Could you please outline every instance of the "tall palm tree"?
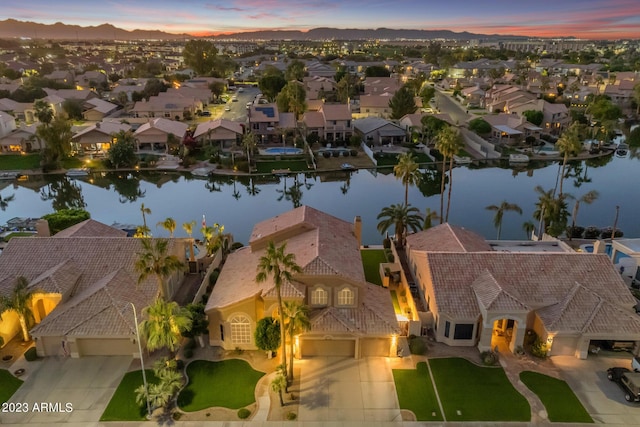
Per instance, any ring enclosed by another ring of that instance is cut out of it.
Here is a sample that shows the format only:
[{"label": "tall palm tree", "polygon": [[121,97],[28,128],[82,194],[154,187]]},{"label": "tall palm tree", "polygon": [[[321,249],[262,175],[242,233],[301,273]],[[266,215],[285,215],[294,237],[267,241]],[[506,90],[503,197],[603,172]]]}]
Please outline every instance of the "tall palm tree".
[{"label": "tall palm tree", "polygon": [[145,207],[145,203],[142,203],[140,209],[140,210],[142,214],[143,221],[143,225],[140,229],[140,235],[141,233],[143,238],[144,237],[148,236],[150,230],[147,225],[146,220],[146,215],[150,215],[152,213],[150,208]]},{"label": "tall palm tree", "polygon": [[287,321],[286,328],[288,332],[290,343],[290,352],[288,382],[293,381],[294,376],[293,372],[294,356],[294,341],[295,335],[311,329],[311,325],[308,314],[309,312],[308,307],[295,301],[284,301],[283,313]]},{"label": "tall palm tree", "polygon": [[437,213],[438,212],[433,211],[429,208],[426,208],[425,213],[425,215],[422,230],[426,230],[432,227],[434,221],[440,218],[439,217]]},{"label": "tall palm tree", "polygon": [[0,318],[3,312],[12,311],[17,313],[22,332],[24,342],[29,341],[28,325],[34,320],[31,301],[36,291],[28,289],[29,283],[25,277],[19,276],[16,281],[16,284],[9,296],[4,295],[0,295]]},{"label": "tall palm tree", "polygon": [[527,236],[527,239],[531,239],[532,238],[532,234],[536,227],[534,223],[531,221],[527,221],[522,224],[522,227],[525,232]]},{"label": "tall palm tree", "polygon": [[294,274],[303,272],[301,268],[296,262],[294,254],[286,253],[286,242],[277,248],[273,241],[270,241],[263,256],[259,259],[255,281],[259,283],[265,282],[271,275],[275,286],[277,294],[282,348],[281,356],[283,368],[283,372],[287,373],[286,364],[286,358],[284,310],[281,293],[281,286],[285,281],[290,282]]},{"label": "tall palm tree", "polygon": [[[454,156],[463,148],[464,143],[458,130],[450,126],[448,126],[440,130],[436,137],[436,147],[443,157],[443,162],[442,164],[443,172],[441,183],[441,198],[440,221],[448,222],[452,188],[452,178],[454,162]],[[449,174],[448,178],[449,182],[449,186],[447,198],[447,206],[446,215],[444,214],[443,207],[444,200],[445,166],[447,158],[449,161]]]},{"label": "tall palm tree", "polygon": [[192,237],[193,229],[193,228],[196,224],[196,221],[194,220],[190,222],[186,222],[182,224],[182,227],[185,232],[190,237]]},{"label": "tall palm tree", "polygon": [[599,197],[599,193],[595,190],[591,190],[578,199],[576,199],[573,210],[572,215],[572,219],[571,232],[569,232],[569,240],[572,240],[573,231],[575,227],[577,221],[577,217],[579,209],[580,203],[591,204]]},{"label": "tall palm tree", "polygon": [[242,146],[247,154],[247,159],[251,169],[251,156],[255,151],[256,146],[257,148],[257,140],[256,136],[253,132],[249,132],[243,136],[242,141]]},{"label": "tall palm tree", "polygon": [[144,308],[142,312],[145,319],[140,323],[139,327],[140,331],[146,342],[147,348],[150,352],[162,348],[166,348],[173,353],[178,349],[182,336],[181,334],[189,330],[192,324],[192,315],[190,311],[184,307],[180,307],[175,301],[167,302],[158,297],[152,305]]},{"label": "tall palm tree", "polygon": [[556,146],[559,152],[563,154],[562,171],[560,176],[559,195],[563,195],[563,185],[566,166],[570,156],[578,154],[582,149],[582,143],[579,136],[579,123],[574,121],[562,134],[556,143]]},{"label": "tall palm tree", "polygon": [[140,240],[142,247],[142,252],[138,253],[138,258],[135,262],[134,267],[139,274],[138,283],[139,284],[151,275],[155,275],[158,282],[158,288],[159,294],[162,299],[170,298],[169,292],[166,285],[166,278],[178,271],[184,268],[184,265],[176,255],[168,255],[168,245],[169,241],[166,239],[152,239],[146,238]]},{"label": "tall palm tree", "polygon": [[419,170],[419,166],[412,153],[409,152],[398,155],[398,162],[393,169],[396,178],[400,179],[405,187],[405,193],[404,204],[408,206],[408,189],[410,185],[419,185],[421,178],[421,174]]},{"label": "tall palm tree", "polygon": [[500,240],[501,231],[503,216],[505,212],[509,211],[516,212],[521,215],[523,210],[516,204],[512,204],[504,201],[499,205],[489,205],[484,209],[490,210],[496,212],[493,219],[494,225],[497,229],[497,240]]},{"label": "tall palm tree", "polygon": [[569,215],[566,202],[566,195],[559,195],[555,198],[553,189],[546,191],[540,186],[536,186],[534,189],[539,196],[534,213],[534,218],[540,222],[539,239],[545,232],[552,236],[557,237],[565,231]]},{"label": "tall palm tree", "polygon": [[534,218],[539,221],[538,238],[540,239],[545,231],[551,219],[554,201],[554,190],[552,189],[546,191],[539,185],[534,188],[534,190],[538,195],[538,201],[535,205],[536,209],[533,214]]},{"label": "tall palm tree", "polygon": [[174,232],[176,228],[176,222],[173,218],[169,217],[168,216],[165,220],[157,223],[157,226],[160,226],[169,232],[170,236],[168,237],[173,238]]},{"label": "tall palm tree", "polygon": [[400,204],[394,204],[382,209],[376,219],[381,220],[377,225],[377,229],[383,235],[391,226],[395,227],[395,237],[400,246],[403,247],[406,239],[407,230],[411,230],[415,232],[423,228],[423,221],[419,211],[416,207],[412,207]]}]

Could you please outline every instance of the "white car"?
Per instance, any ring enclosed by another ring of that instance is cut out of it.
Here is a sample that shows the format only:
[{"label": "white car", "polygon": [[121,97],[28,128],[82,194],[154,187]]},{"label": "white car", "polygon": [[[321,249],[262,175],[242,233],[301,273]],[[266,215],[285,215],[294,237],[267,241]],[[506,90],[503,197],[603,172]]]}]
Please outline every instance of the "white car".
[{"label": "white car", "polygon": [[244,88],[240,87],[239,89],[238,87],[238,93],[240,93],[244,92]]},{"label": "white car", "polygon": [[232,102],[237,102],[238,100],[239,99],[235,96],[234,95],[231,99]]}]

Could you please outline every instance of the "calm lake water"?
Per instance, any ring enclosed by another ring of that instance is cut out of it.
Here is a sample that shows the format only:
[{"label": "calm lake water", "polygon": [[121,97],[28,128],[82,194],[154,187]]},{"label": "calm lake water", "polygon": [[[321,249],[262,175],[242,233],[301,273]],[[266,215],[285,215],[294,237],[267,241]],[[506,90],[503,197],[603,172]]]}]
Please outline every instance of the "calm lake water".
[{"label": "calm lake water", "polygon": [[[382,238],[376,229],[376,217],[382,208],[390,204],[403,202],[404,188],[390,172],[361,170],[351,174],[340,172],[329,174],[300,174],[288,177],[223,177],[207,181],[173,173],[94,174],[90,177],[72,180],[63,176],[33,178],[25,182],[0,182],[0,194],[5,201],[0,212],[0,225],[14,217],[38,217],[64,207],[85,207],[96,220],[108,224],[117,223],[142,224],[140,209],[142,203],[153,211],[146,218],[154,236],[167,236],[166,231],[154,225],[170,216],[178,222],[177,237],[186,235],[179,225],[195,219],[194,236],[198,237],[203,214],[208,224],[219,222],[240,241],[246,243],[255,223],[291,209],[297,204],[304,204],[320,209],[345,220],[352,221],[357,214],[363,218],[363,244],[379,244]],[[539,184],[546,190],[555,186],[559,166],[556,162],[531,165],[527,168],[511,169],[507,164],[480,167],[476,165],[456,167],[454,171],[450,222],[475,231],[490,239],[497,237],[492,222],[493,212],[486,210],[486,206],[506,201],[520,205],[524,215],[508,212],[504,215],[502,239],[525,239],[522,223],[531,220],[537,198],[534,187]],[[616,205],[621,206],[618,227],[629,237],[640,237],[640,188],[640,160],[630,155],[624,158],[613,157],[573,163],[570,171],[573,176],[565,180],[564,191],[578,197],[590,190],[597,190],[601,196],[591,205],[581,205],[578,220],[579,225],[613,226]],[[419,188],[409,188],[409,202],[423,211],[428,208],[439,212],[439,174],[433,170],[430,174],[432,182]],[[573,207],[573,201],[569,201],[569,212]]]}]

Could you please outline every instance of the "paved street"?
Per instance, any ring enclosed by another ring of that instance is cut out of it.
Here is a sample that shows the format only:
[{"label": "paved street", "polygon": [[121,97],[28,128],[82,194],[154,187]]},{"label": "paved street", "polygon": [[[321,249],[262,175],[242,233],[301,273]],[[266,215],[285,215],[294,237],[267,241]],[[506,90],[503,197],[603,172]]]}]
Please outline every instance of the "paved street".
[{"label": "paved street", "polygon": [[455,101],[451,97],[451,93],[446,93],[440,90],[436,89],[435,97],[437,109],[442,113],[449,114],[453,122],[461,125],[465,123],[470,117],[460,105]]},{"label": "paved street", "polygon": [[[221,118],[245,123],[247,116],[246,104],[253,101],[255,97],[261,91],[256,87],[244,87],[242,92],[239,92],[239,88],[233,92],[229,92],[230,97],[227,105],[232,109],[229,111],[223,111]],[[234,102],[230,100],[233,95],[237,97],[238,101]]]}]

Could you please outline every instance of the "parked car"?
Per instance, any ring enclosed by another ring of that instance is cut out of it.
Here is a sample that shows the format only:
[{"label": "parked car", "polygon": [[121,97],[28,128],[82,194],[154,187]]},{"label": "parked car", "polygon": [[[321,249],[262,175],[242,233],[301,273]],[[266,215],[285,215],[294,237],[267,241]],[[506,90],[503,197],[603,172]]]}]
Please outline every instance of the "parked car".
[{"label": "parked car", "polygon": [[212,116],[211,115],[211,112],[209,111],[203,111],[201,114],[201,116],[208,117]]},{"label": "parked car", "polygon": [[623,391],[625,400],[629,402],[640,402],[640,373],[633,372],[626,368],[622,367],[614,367],[607,370],[607,377],[609,380],[617,383]]},{"label": "parked car", "polygon": [[224,111],[231,111],[231,109],[229,105],[227,105],[224,107]]}]

